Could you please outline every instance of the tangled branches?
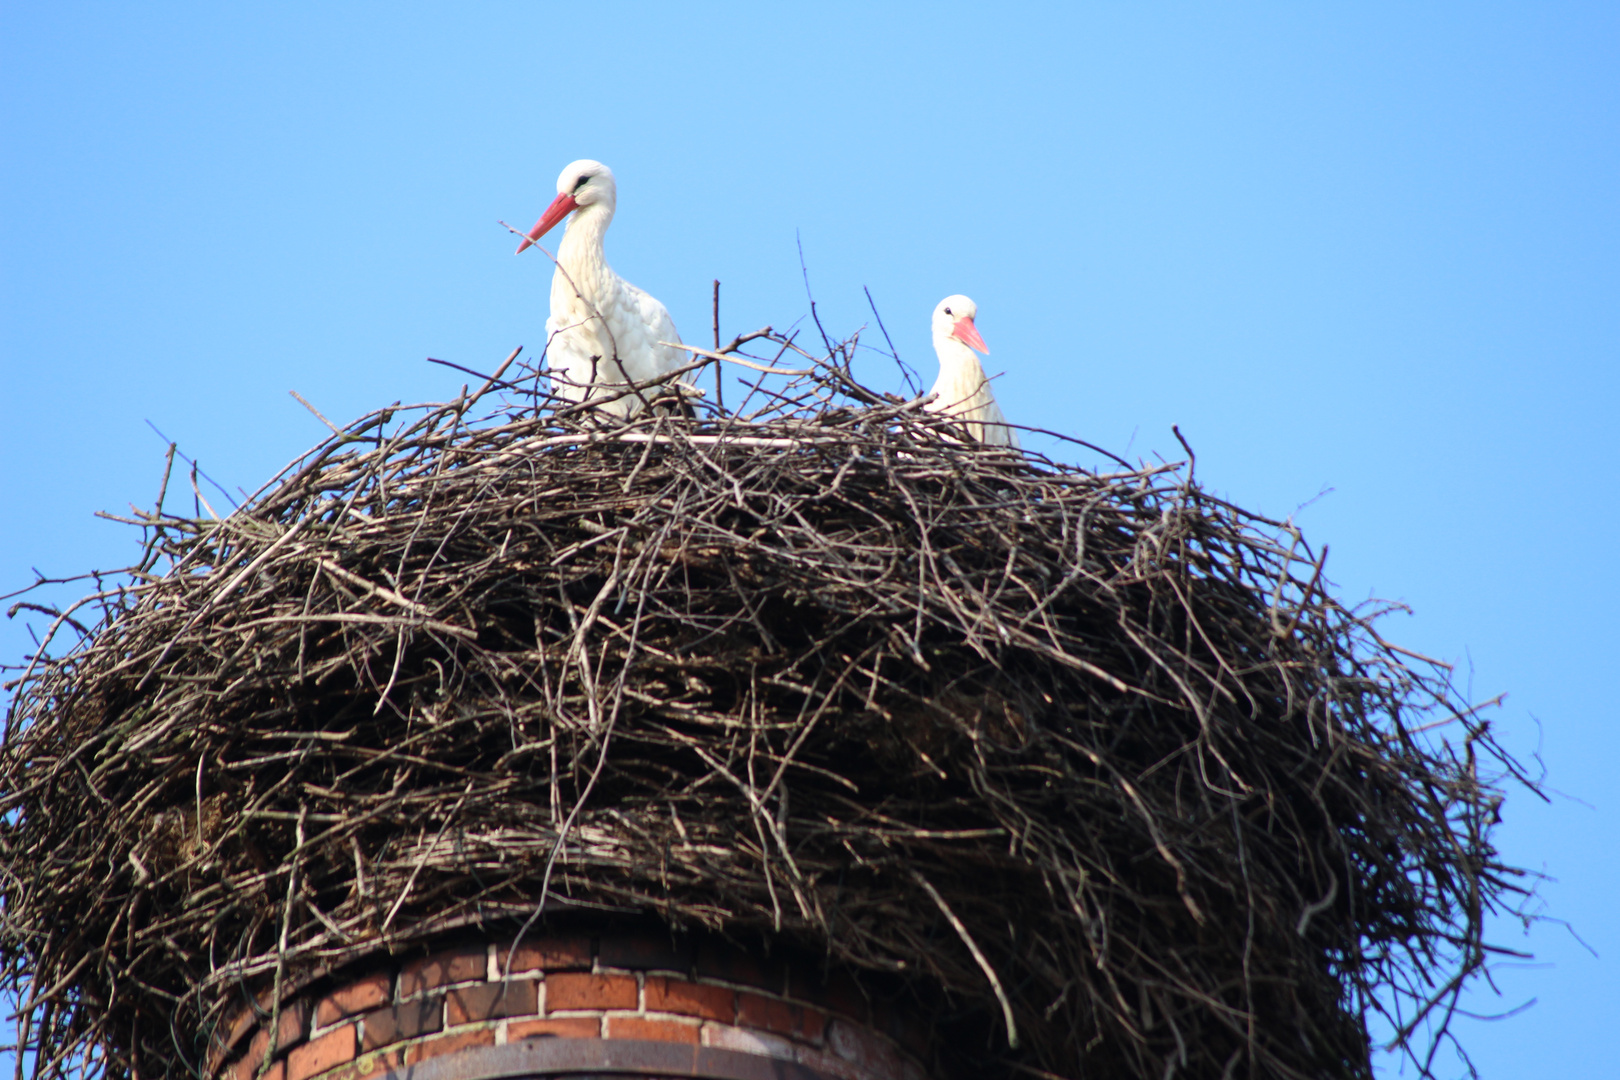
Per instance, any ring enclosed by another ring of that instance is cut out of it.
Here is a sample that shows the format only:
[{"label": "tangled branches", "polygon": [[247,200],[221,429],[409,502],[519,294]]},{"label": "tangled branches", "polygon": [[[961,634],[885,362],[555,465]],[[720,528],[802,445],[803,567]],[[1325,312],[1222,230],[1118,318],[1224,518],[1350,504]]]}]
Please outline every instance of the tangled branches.
[{"label": "tangled branches", "polygon": [[768,934],[859,972],[880,972],[953,1021],[938,1047],[940,1072],[1131,1076],[1369,1076],[1369,1023],[1441,1033],[1458,987],[1484,963],[1483,918],[1523,888],[1488,843],[1499,795],[1477,763],[1496,752],[1485,724],[1455,701],[1444,670],[1393,647],[1325,591],[1320,562],[1295,531],[1211,497],[1174,465],[1096,474],[958,440],[948,421],[857,385],[837,349],[806,370],[762,379],[736,416],[647,410],[623,425],[541,408],[500,377],[446,405],[376,412],[343,430],[222,521],[150,512],[141,564],[54,622],[53,636],[80,635],[69,652],[35,657],[19,677],[0,765],[0,956],[42,1078],[79,1070],[164,1078],[192,1072],[234,992],[295,980],[466,923],[528,925],[559,912],[640,912],[680,927]]}]

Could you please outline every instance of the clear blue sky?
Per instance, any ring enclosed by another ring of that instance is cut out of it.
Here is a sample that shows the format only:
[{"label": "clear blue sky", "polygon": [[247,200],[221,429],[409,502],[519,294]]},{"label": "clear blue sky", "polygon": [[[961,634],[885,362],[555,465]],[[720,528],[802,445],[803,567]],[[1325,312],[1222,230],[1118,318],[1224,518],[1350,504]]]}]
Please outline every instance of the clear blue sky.
[{"label": "clear blue sky", "polygon": [[[252,489],[325,432],[286,392],[295,388],[336,420],[388,402],[447,398],[463,381],[425,356],[491,369],[514,345],[542,346],[549,267],[495,224],[533,222],[568,160],[596,156],[617,171],[621,204],[607,246],[617,270],[664,301],[689,341],[707,336],[710,279],[722,278],[727,334],[804,313],[795,231],[828,327],[850,331],[868,318],[861,288],[869,285],[903,356],[932,376],[927,317],[946,293],[974,296],[1008,416],[1138,455],[1177,455],[1172,422],[1193,441],[1204,481],[1246,506],[1297,520],[1333,553],[1327,568],[1342,595],[1402,598],[1417,612],[1384,627],[1400,643],[1456,661],[1477,698],[1510,693],[1500,719],[1512,747],[1544,758],[1555,801],[1510,798],[1501,837],[1511,860],[1547,872],[1545,911],[1571,921],[1599,959],[1557,926],[1498,925],[1496,937],[1541,959],[1498,974],[1503,996],[1469,1000],[1482,1013],[1539,1002],[1514,1020],[1461,1025],[1486,1077],[1598,1076],[1612,1070],[1614,1017],[1620,1009],[1620,730],[1609,686],[1620,666],[1614,477],[1620,321],[1620,9],[1611,4],[855,4],[99,4],[6,0],[0,7],[0,445],[0,587],[131,559],[132,533],[90,516],[154,496],[164,449],[148,418],[227,486]],[[0,650],[14,659],[29,646],[22,620],[0,623]]]}]

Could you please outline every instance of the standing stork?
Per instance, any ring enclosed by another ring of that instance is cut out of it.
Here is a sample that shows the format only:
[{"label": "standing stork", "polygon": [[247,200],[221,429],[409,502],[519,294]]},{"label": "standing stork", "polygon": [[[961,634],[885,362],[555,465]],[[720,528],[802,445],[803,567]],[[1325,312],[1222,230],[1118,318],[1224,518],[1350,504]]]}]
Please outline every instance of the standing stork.
[{"label": "standing stork", "polygon": [[1019,442],[994,398],[989,382],[974,350],[988,355],[988,349],[974,323],[977,312],[975,302],[965,295],[952,295],[941,301],[934,310],[932,318],[933,343],[940,363],[940,372],[932,391],[936,399],[923,407],[930,411],[947,414],[965,425],[972,437],[986,444],[1019,448]]},{"label": "standing stork", "polygon": [[551,290],[547,353],[555,395],[572,403],[602,400],[600,410],[625,418],[638,413],[655,390],[625,392],[627,384],[649,380],[677,369],[689,360],[688,353],[660,342],[681,341],[665,305],[616,274],[605,259],[604,236],[616,209],[616,184],[610,168],[599,162],[583,158],[566,166],[558,178],[556,197],[516,250],[519,254],[572,213],[558,251]]}]

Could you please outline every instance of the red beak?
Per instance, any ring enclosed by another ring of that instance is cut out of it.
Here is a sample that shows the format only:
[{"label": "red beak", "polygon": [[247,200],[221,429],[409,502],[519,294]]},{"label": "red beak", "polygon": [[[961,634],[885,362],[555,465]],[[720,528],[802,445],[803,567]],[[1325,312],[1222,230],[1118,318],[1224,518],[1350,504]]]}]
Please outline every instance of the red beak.
[{"label": "red beak", "polygon": [[532,229],[526,234],[527,238],[520,244],[515,253],[520,253],[547,233],[561,220],[576,209],[578,205],[570,193],[559,193]]},{"label": "red beak", "polygon": [[978,332],[971,317],[964,317],[955,323],[952,336],[981,353],[987,355],[989,351],[987,346]]}]

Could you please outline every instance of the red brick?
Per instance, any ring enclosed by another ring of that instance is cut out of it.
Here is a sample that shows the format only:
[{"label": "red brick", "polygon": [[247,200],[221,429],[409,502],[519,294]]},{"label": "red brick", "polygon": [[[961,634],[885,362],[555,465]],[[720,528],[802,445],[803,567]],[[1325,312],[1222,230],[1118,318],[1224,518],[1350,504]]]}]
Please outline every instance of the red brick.
[{"label": "red brick", "polygon": [[260,1014],[254,1007],[250,1006],[238,1013],[230,1023],[228,1035],[223,1040],[228,1047],[232,1047],[255,1026],[260,1022]]},{"label": "red brick", "polygon": [[801,1010],[801,1033],[806,1040],[819,1043],[823,1039],[827,1020],[826,1014],[819,1010],[803,1006]]},{"label": "red brick", "polygon": [[630,1039],[680,1043],[695,1045],[699,1042],[700,1029],[698,1024],[633,1016],[619,1016],[611,1015],[606,1018],[607,1037],[611,1039]]},{"label": "red brick", "polygon": [[[257,1055],[245,1056],[239,1061],[233,1070],[236,1080],[254,1080],[258,1075],[258,1068],[262,1061],[263,1053],[262,1048]],[[276,1061],[264,1074],[260,1080],[284,1080],[285,1072],[285,1061]]]},{"label": "red brick", "polygon": [[565,1038],[598,1038],[600,1034],[600,1019],[593,1017],[514,1021],[508,1026],[508,1044],[530,1038],[558,1037]]},{"label": "red brick", "polygon": [[376,1049],[402,1040],[440,1031],[443,1027],[442,998],[435,997],[406,1003],[365,1014],[362,1046],[364,1050]]},{"label": "red brick", "polygon": [[801,1032],[803,1007],[749,993],[740,993],[738,997],[737,1023],[741,1026],[768,1031],[784,1035],[794,1035]]},{"label": "red brick", "polygon": [[440,953],[406,966],[400,976],[400,996],[403,1000],[423,991],[455,983],[486,979],[487,971],[487,950],[482,944]]},{"label": "red brick", "polygon": [[[295,1045],[304,1038],[309,1010],[306,1003],[297,1002],[282,1009],[277,1019],[278,1040],[274,1056],[278,1058],[283,1057],[288,1048]],[[269,1049],[270,1037],[268,1028],[261,1028],[252,1040],[235,1069],[237,1080],[252,1080]],[[262,1023],[268,1025],[269,1017],[265,1016]]]},{"label": "red brick", "polygon": [[377,973],[338,989],[321,1000],[316,1008],[316,1026],[325,1027],[345,1017],[387,1004],[390,999],[392,988],[392,975],[388,973]]},{"label": "red brick", "polygon": [[638,995],[637,981],[631,976],[576,974],[559,974],[546,977],[546,1013],[574,1009],[636,1008]]},{"label": "red brick", "polygon": [[667,935],[633,934],[618,936],[603,936],[599,942],[598,959],[603,967],[639,970],[662,970],[689,971],[691,967],[691,949],[687,943],[674,941]]},{"label": "red brick", "polygon": [[229,1021],[223,1020],[215,1029],[211,1038],[211,1047],[206,1069],[209,1074],[214,1073],[237,1045],[259,1022],[259,1016],[253,1007],[249,1006],[238,1011]]},{"label": "red brick", "polygon": [[447,1025],[452,1026],[510,1016],[535,1014],[538,1009],[537,983],[530,979],[505,983],[488,983],[451,990],[447,997]]},{"label": "red brick", "polygon": [[288,1056],[286,1080],[303,1080],[352,1061],[356,1053],[356,1033],[353,1024],[340,1027],[297,1048]]},{"label": "red brick", "polygon": [[[214,1071],[222,1059],[238,1046],[248,1033],[268,1022],[274,1000],[274,987],[263,990],[255,996],[253,1005],[249,1005],[234,1014],[228,1024],[223,1024],[215,1032],[216,1042],[208,1071]],[[295,983],[283,986],[284,999],[292,1000],[300,985]]]},{"label": "red brick", "polygon": [[310,1008],[306,1001],[298,1001],[283,1006],[277,1018],[277,1055],[301,1041],[308,1032],[308,1023]]},{"label": "red brick", "polygon": [[702,943],[697,953],[696,970],[700,976],[746,985],[775,992],[783,988],[785,974],[781,965],[765,962],[741,950],[719,942]]},{"label": "red brick", "polygon": [[233,1080],[253,1080],[261,1063],[264,1061],[268,1047],[269,1038],[267,1033],[261,1031],[250,1043],[247,1049],[231,1070]]},{"label": "red brick", "polygon": [[854,979],[845,972],[835,970],[824,982],[796,969],[791,971],[787,996],[814,1003],[830,1011],[839,1013],[865,1023],[871,1017],[871,1008],[866,996]]},{"label": "red brick", "polygon": [[384,1050],[361,1054],[348,1066],[342,1067],[327,1075],[323,1080],[368,1080],[402,1072],[405,1067],[406,1047],[397,1046]]},{"label": "red brick", "polygon": [[[588,937],[560,937],[521,942],[512,957],[510,971],[514,973],[523,971],[588,970],[592,967],[592,943]],[[507,972],[508,947],[500,947],[497,951],[498,971]]]},{"label": "red brick", "polygon": [[495,1032],[492,1026],[484,1029],[462,1032],[428,1040],[408,1047],[406,1051],[406,1063],[410,1066],[433,1057],[473,1047],[495,1045]]},{"label": "red brick", "polygon": [[647,1011],[668,1012],[731,1023],[735,1016],[735,993],[727,988],[698,984],[662,976],[648,976],[645,980],[644,1006]]}]

